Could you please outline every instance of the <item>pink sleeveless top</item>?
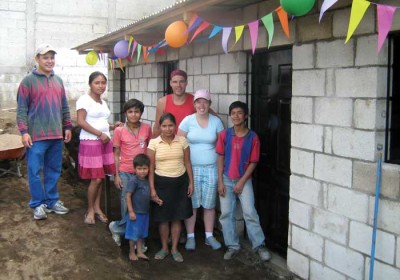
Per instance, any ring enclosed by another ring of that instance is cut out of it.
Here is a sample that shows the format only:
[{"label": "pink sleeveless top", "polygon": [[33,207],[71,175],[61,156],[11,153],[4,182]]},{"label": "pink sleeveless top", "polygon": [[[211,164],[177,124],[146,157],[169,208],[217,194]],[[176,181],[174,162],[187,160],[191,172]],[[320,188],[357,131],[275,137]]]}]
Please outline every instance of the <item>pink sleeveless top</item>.
[{"label": "pink sleeveless top", "polygon": [[194,96],[190,93],[186,94],[186,99],[184,104],[180,105],[175,105],[172,98],[174,94],[170,94],[166,96],[166,103],[165,107],[164,112],[172,113],[175,116],[176,120],[176,126],[177,130],[182,120],[187,116],[192,114],[196,112],[194,106],[193,102]]}]

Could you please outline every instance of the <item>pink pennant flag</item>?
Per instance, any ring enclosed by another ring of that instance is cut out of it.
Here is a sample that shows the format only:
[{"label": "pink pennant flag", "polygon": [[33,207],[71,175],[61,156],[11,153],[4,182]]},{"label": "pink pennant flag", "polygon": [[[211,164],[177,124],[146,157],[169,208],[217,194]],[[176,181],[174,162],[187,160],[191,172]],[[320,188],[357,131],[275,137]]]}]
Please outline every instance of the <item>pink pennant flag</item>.
[{"label": "pink pennant flag", "polygon": [[193,35],[190,41],[189,40],[189,45],[194,39],[194,38],[198,36],[198,34],[205,30],[205,29],[209,27],[210,23],[209,23],[205,21],[197,28],[197,29]]},{"label": "pink pennant flag", "polygon": [[396,10],[396,7],[377,4],[377,8],[378,30],[378,47],[377,52],[379,52],[389,32],[392,25],[393,17],[394,14]]},{"label": "pink pennant flag", "polygon": [[225,53],[226,54],[228,53],[227,49],[227,45],[228,41],[232,28],[233,27],[224,27],[223,29],[222,42],[222,46]]},{"label": "pink pennant flag", "polygon": [[337,2],[339,0],[325,0],[322,5],[321,8],[319,19],[319,21],[320,23],[323,16],[326,11],[327,10]]},{"label": "pink pennant flag", "polygon": [[348,31],[345,43],[349,42],[348,41],[351,37],[361,21],[367,9],[370,5],[371,3],[367,1],[363,0],[353,0],[351,11],[350,20],[349,24]]},{"label": "pink pennant flag", "polygon": [[258,25],[258,20],[251,22],[248,24],[249,28],[251,41],[252,49],[252,53],[254,54],[257,42],[258,36],[258,29],[259,23]]}]

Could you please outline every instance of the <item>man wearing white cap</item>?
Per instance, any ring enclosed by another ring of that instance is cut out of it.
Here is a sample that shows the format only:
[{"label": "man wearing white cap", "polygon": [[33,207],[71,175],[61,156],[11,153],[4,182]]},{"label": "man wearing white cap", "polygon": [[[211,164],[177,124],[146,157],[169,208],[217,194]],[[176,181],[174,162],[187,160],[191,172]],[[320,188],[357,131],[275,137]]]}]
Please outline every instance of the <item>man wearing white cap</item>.
[{"label": "man wearing white cap", "polygon": [[31,197],[29,205],[33,210],[33,215],[34,219],[38,220],[47,219],[47,213],[65,214],[69,211],[59,199],[59,194],[57,188],[57,184],[61,173],[62,161],[63,139],[67,144],[71,139],[71,133],[72,125],[70,117],[70,112],[62,79],[54,74],[55,58],[56,51],[50,44],[42,44],[36,49],[35,58],[37,65],[22,81],[18,89],[17,98],[18,105],[17,110],[17,122],[18,128],[22,136],[22,142],[26,149],[28,180]]}]

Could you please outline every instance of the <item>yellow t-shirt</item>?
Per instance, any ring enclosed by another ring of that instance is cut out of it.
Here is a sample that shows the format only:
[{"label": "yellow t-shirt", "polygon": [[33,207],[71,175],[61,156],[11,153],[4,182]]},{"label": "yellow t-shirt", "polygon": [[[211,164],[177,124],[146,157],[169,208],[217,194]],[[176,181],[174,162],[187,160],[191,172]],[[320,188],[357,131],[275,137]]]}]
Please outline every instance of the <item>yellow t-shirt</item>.
[{"label": "yellow t-shirt", "polygon": [[162,140],[161,136],[158,137],[149,141],[148,149],[154,151],[155,155],[155,173],[160,176],[171,177],[178,177],[184,174],[186,170],[184,163],[184,150],[188,148],[188,144],[186,138],[180,136],[176,136],[170,144],[169,144]]}]

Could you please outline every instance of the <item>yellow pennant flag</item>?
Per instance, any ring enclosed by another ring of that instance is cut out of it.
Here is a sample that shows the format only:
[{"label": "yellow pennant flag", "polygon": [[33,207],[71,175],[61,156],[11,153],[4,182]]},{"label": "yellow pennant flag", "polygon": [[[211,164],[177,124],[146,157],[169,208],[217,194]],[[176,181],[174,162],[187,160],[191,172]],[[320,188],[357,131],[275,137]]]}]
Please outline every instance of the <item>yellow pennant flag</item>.
[{"label": "yellow pennant flag", "polygon": [[232,50],[241,37],[244,29],[244,25],[239,25],[241,26],[236,26],[234,27],[235,33],[235,42],[232,46],[229,51]]},{"label": "yellow pennant flag", "polygon": [[348,41],[351,37],[362,19],[367,9],[370,6],[370,2],[363,0],[353,0],[351,11],[350,20],[349,24],[348,31],[345,43],[349,42]]}]

